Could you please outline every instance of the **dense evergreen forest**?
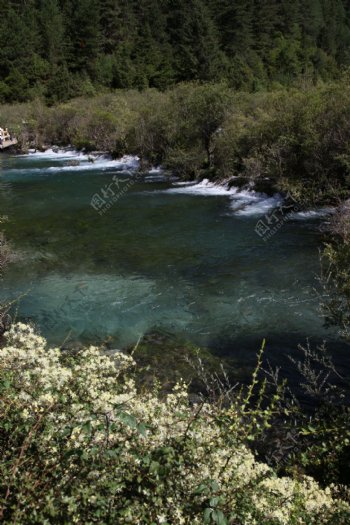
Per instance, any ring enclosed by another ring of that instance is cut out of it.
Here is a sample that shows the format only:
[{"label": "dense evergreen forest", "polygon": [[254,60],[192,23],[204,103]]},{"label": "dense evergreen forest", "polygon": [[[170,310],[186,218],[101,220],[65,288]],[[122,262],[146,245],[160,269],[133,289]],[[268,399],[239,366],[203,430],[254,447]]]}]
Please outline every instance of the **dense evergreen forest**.
[{"label": "dense evergreen forest", "polygon": [[226,80],[230,87],[248,90],[256,90],[276,85],[289,85],[296,80],[312,82],[336,77],[340,69],[350,63],[350,1],[344,0],[100,0],[0,0],[0,102],[25,101],[44,95],[49,102],[62,101],[78,95],[92,95],[104,89],[153,87],[164,89],[178,82],[191,80],[210,81]]}]

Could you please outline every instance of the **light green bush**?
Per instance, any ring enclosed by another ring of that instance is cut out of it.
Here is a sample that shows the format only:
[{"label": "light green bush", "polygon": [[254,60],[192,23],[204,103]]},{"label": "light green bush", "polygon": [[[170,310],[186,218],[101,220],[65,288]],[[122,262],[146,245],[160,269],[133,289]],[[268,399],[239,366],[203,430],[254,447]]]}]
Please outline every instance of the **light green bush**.
[{"label": "light green bush", "polygon": [[80,148],[109,151],[115,155],[134,154],[140,157],[142,167],[152,164],[160,164],[185,178],[207,177],[221,180],[237,176],[251,179],[270,180],[274,190],[292,194],[301,206],[335,204],[349,195],[350,171],[348,114],[350,110],[350,90],[347,75],[337,83],[302,89],[281,89],[270,92],[249,94],[235,92],[224,84],[183,83],[164,92],[148,89],[141,92],[133,90],[122,90],[89,97],[83,96],[49,108],[35,99],[32,104],[0,105],[0,121],[17,135],[22,146],[70,145]]}]

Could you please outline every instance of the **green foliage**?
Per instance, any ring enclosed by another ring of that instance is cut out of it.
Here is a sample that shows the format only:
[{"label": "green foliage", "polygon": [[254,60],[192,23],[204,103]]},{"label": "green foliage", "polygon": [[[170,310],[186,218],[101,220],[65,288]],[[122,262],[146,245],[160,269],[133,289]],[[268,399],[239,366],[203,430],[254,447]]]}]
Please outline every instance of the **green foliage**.
[{"label": "green foliage", "polygon": [[[27,2],[9,0],[0,2],[1,15],[0,24],[0,78],[10,89],[1,89],[1,99],[11,102],[34,99],[38,94],[46,96],[50,102],[69,99],[87,90],[79,86],[87,76],[94,89],[155,87],[162,90],[182,81],[225,81],[234,88],[253,90],[275,85],[291,85],[301,79],[310,83],[337,77],[342,67],[350,64],[350,31],[348,3],[344,0],[309,0],[305,2],[265,0],[237,0],[233,3],[228,0],[180,0],[159,2],[155,0],[129,1],[93,0],[31,0]],[[20,73],[28,83],[19,82],[17,91],[13,89],[14,70],[17,78]],[[77,90],[68,89],[65,94],[56,84],[66,82]],[[41,63],[42,67],[33,67],[34,62]]]},{"label": "green foliage", "polygon": [[236,109],[229,115],[223,126],[223,133],[217,136],[215,163],[217,170],[224,175],[243,175],[250,179],[265,177],[270,177],[275,183],[275,187],[281,191],[291,193],[300,206],[328,203],[337,203],[339,199],[347,196],[349,189],[348,168],[346,162],[349,139],[346,113],[350,105],[349,91],[345,80],[338,84],[316,89],[284,91],[237,98]]},{"label": "green foliage", "polygon": [[339,327],[343,336],[349,339],[350,321],[350,247],[347,242],[339,241],[338,242],[328,243],[325,247],[323,258],[325,265],[325,273],[323,281],[327,289],[327,300],[324,304],[324,309],[327,322],[332,325]]},{"label": "green foliage", "polygon": [[287,453],[282,462],[282,468],[284,472],[303,472],[314,477],[324,485],[332,483],[337,485],[346,495],[350,478],[349,460],[350,456],[350,431],[349,382],[347,377],[340,374],[333,362],[332,355],[328,350],[325,343],[314,347],[308,341],[305,346],[299,345],[300,357],[290,357],[300,376],[300,385],[302,389],[302,405],[305,409],[299,409],[295,411],[288,424],[289,431],[285,427],[281,441]]},{"label": "green foliage", "polygon": [[[275,401],[263,408],[260,403],[264,394],[264,384],[260,385],[257,378],[261,356],[250,387],[241,389],[231,400],[229,407],[223,401],[210,404],[204,400],[191,405],[185,384],[179,382],[167,396],[160,398],[157,388],[140,391],[135,386],[132,358],[118,352],[110,357],[93,347],[69,353],[52,348],[27,325],[17,324],[5,334],[0,353],[0,514],[3,523],[49,524],[76,523],[125,524],[132,523],[201,525],[205,524],[230,525],[277,525],[346,524],[350,514],[350,506],[340,499],[332,496],[331,489],[322,490],[313,479],[300,476],[296,479],[289,477],[278,478],[270,467],[256,460],[245,444],[247,436],[259,431],[275,412]],[[254,395],[259,399],[253,407]]]},{"label": "green foliage", "polygon": [[[148,164],[162,165],[184,178],[210,177],[218,180],[229,179],[234,185],[239,180],[253,181],[266,184],[268,179],[271,190],[290,193],[300,207],[333,204],[348,197],[350,178],[350,158],[349,154],[350,134],[348,123],[350,104],[349,74],[345,71],[341,80],[321,86],[250,94],[235,91],[224,83],[182,83],[165,91],[150,89],[142,91],[122,90],[94,96],[94,87],[87,74],[71,76],[66,66],[57,66],[55,79],[50,82],[51,102],[68,99],[72,92],[79,93],[80,97],[49,108],[38,102],[25,106],[0,106],[0,120],[18,134],[21,143],[28,142],[37,147],[47,144],[73,145],[77,147],[108,151],[114,154],[135,154],[140,157],[142,170]],[[100,64],[100,74],[115,75],[112,57],[108,63]],[[17,71],[12,89],[27,80]],[[0,87],[0,97],[9,88],[4,82]],[[31,124],[23,126],[23,119]]]},{"label": "green foliage", "polygon": [[325,245],[321,260],[322,264],[322,273],[320,281],[323,287],[323,295],[325,298],[322,302],[323,311],[328,324],[338,327],[340,334],[345,340],[350,341],[350,203],[347,199],[337,210],[331,219],[329,225],[330,237]]},{"label": "green foliage", "polygon": [[293,459],[294,463],[299,465],[302,469],[323,482],[324,484],[335,483],[348,485],[350,474],[349,464],[350,456],[350,407],[330,403],[326,403],[319,408],[311,421],[305,420],[300,429],[301,450]]}]

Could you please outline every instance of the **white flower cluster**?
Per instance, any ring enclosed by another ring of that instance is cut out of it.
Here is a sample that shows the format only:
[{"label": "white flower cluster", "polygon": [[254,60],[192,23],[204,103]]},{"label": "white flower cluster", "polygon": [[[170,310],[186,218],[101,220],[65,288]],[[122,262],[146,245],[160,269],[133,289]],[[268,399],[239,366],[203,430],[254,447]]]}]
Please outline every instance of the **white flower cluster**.
[{"label": "white flower cluster", "polygon": [[[117,523],[146,523],[203,524],[203,512],[199,509],[209,505],[207,512],[215,512],[214,504],[225,509],[228,524],[238,522],[244,525],[261,525],[265,523],[280,525],[328,523],[328,518],[339,512],[350,515],[350,510],[344,502],[333,498],[329,489],[323,491],[313,479],[277,478],[270,467],[257,461],[252,454],[230,430],[233,425],[221,426],[217,407],[206,404],[192,407],[189,401],[185,384],[178,384],[168,396],[162,399],[156,392],[139,392],[132,377],[132,371],[135,364],[132,358],[120,352],[109,357],[94,346],[69,355],[56,348],[48,348],[46,341],[36,333],[32,327],[20,323],[13,326],[6,336],[6,343],[0,350],[0,373],[10,378],[15,393],[13,403],[26,425],[35,424],[44,419],[47,423],[44,430],[36,437],[42,463],[62,471],[56,482],[63,494],[68,484],[79,476],[75,472],[75,453],[83,449],[87,457],[98,451],[107,455],[113,463],[113,468],[93,463],[86,475],[91,493],[84,495],[85,506],[92,508],[98,504],[98,493],[113,485],[114,502],[121,501]],[[60,505],[64,500],[71,511],[70,521],[82,523],[81,508],[71,495],[61,495]],[[130,482],[137,483],[134,496],[127,498],[124,493]],[[198,511],[189,515],[189,509],[196,499]],[[214,492],[214,499],[208,498],[208,490]],[[61,457],[69,457],[65,465]]]}]

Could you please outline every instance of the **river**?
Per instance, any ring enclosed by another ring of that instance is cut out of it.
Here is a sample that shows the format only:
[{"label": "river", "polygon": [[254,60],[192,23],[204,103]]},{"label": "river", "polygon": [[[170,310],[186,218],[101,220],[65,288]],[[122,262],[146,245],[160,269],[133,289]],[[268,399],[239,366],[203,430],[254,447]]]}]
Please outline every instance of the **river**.
[{"label": "river", "polygon": [[217,355],[233,357],[239,364],[252,363],[264,337],[267,342],[267,354],[272,361],[288,369],[288,355],[295,355],[299,343],[305,343],[307,338],[316,343],[326,338],[343,355],[346,351],[337,339],[335,330],[326,329],[319,309],[317,293],[319,266],[319,251],[322,241],[318,214],[293,213],[286,219],[285,213],[275,218],[279,230],[268,238],[261,231],[274,226],[273,207],[281,204],[278,199],[221,188],[209,184],[183,185],[155,169],[143,179],[133,179],[129,172],[135,170],[136,160],[131,158],[115,161],[100,157],[93,162],[86,156],[66,151],[15,156],[0,155],[0,211],[9,218],[5,230],[16,255],[16,263],[10,266],[2,283],[1,299],[16,299],[16,318],[33,321],[50,342],[60,344],[67,337],[85,342],[99,342],[110,338],[118,348],[134,343],[143,335],[155,331],[182,338],[209,349]]}]

